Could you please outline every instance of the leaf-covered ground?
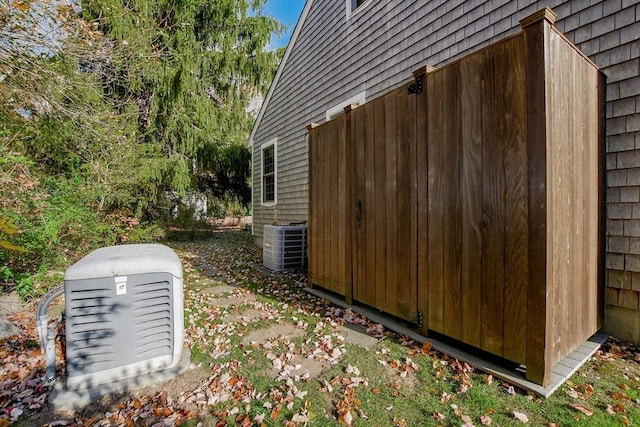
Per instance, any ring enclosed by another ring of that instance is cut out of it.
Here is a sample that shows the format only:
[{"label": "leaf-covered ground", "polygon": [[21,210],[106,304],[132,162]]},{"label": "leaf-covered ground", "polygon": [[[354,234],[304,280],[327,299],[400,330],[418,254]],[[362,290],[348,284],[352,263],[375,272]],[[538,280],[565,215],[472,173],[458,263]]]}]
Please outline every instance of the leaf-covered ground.
[{"label": "leaf-covered ground", "polygon": [[[335,426],[497,425],[632,425],[640,423],[640,352],[632,346],[610,338],[590,361],[549,399],[539,399],[457,361],[388,331],[351,311],[341,309],[304,292],[308,277],[301,273],[270,274],[261,267],[260,251],[253,246],[251,236],[241,232],[222,232],[202,241],[169,243],[182,259],[185,281],[185,345],[191,349],[191,367],[185,374],[166,382],[121,395],[106,397],[73,414],[53,413],[46,407],[50,388],[43,382],[44,360],[38,349],[33,310],[13,315],[11,319],[25,334],[0,342],[0,427],[13,424],[20,426],[230,426]],[[371,337],[367,345],[350,340],[351,334],[366,333]]]}]

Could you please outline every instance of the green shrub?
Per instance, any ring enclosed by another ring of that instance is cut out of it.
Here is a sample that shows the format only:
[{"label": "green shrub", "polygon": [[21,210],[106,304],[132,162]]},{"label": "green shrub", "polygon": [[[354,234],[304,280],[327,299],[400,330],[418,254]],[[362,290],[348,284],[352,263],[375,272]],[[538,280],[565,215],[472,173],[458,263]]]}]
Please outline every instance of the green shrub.
[{"label": "green shrub", "polygon": [[243,203],[238,196],[230,195],[228,194],[220,198],[209,198],[208,203],[208,215],[214,218],[237,217],[247,216],[251,214],[251,204]]},{"label": "green shrub", "polygon": [[[3,291],[15,290],[23,297],[44,293],[49,287],[58,283],[63,271],[88,252],[100,247],[124,243],[137,243],[156,242],[164,238],[164,231],[158,225],[141,222],[126,210],[105,214],[99,207],[100,193],[92,190],[90,178],[79,173],[72,176],[59,175],[55,176],[40,168],[28,159],[0,145],[0,222],[4,220],[4,227],[0,227],[0,265],[0,284]],[[23,250],[11,250],[15,247]]]}]

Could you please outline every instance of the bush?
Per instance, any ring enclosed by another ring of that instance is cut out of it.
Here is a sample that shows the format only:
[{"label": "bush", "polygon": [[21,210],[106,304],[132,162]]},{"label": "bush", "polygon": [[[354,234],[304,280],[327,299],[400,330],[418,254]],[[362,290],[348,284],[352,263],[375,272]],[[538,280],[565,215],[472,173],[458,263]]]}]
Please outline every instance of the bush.
[{"label": "bush", "polygon": [[214,218],[235,217],[241,217],[251,215],[251,208],[250,204],[242,203],[238,196],[228,195],[228,194],[220,198],[210,198],[208,204],[208,214]]},{"label": "bush", "polygon": [[142,223],[125,210],[106,215],[98,207],[96,201],[101,196],[90,190],[87,178],[79,174],[71,177],[49,175],[28,159],[0,145],[0,224],[5,224],[0,230],[0,266],[0,283],[3,291],[14,289],[23,297],[44,293],[49,287],[58,283],[65,269],[87,253],[99,247],[123,243],[157,242],[165,237],[163,231],[158,225]]}]

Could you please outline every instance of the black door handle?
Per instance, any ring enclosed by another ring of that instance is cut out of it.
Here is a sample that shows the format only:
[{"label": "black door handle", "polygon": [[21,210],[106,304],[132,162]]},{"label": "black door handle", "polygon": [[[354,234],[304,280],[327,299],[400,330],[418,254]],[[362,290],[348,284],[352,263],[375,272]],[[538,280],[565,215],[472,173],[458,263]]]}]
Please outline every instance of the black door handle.
[{"label": "black door handle", "polygon": [[357,223],[357,228],[359,229],[361,228],[362,216],[362,202],[359,200],[358,200],[355,207],[355,215]]}]

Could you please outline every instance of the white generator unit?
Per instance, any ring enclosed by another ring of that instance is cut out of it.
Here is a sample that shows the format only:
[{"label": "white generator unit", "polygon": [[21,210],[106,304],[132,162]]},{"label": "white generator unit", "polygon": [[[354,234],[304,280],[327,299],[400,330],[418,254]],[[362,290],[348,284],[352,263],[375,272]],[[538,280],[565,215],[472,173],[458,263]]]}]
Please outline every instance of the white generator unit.
[{"label": "white generator unit", "polygon": [[143,384],[130,379],[142,378],[156,372],[169,371],[184,364],[183,357],[184,321],[182,267],[178,256],[168,247],[155,244],[137,244],[101,248],[89,254],[67,270],[64,279],[66,354],[66,391],[86,389],[110,389],[104,384],[113,384],[127,380],[133,386]]},{"label": "white generator unit", "polygon": [[307,227],[303,225],[264,225],[263,250],[263,265],[273,271],[282,271],[288,269],[301,269],[306,267],[307,261]]}]

